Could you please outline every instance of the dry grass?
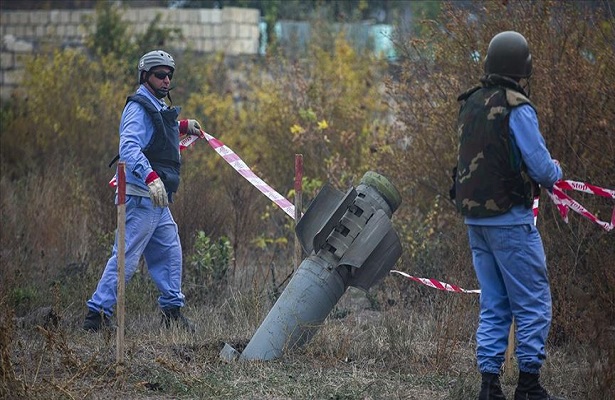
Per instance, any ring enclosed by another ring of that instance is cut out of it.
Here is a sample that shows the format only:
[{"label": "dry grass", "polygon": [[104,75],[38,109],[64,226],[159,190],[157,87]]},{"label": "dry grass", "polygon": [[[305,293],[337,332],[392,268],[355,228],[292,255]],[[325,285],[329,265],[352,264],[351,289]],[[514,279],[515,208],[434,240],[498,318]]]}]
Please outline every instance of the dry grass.
[{"label": "dry grass", "polygon": [[[310,343],[302,348],[286,352],[281,359],[268,362],[236,361],[227,364],[218,355],[225,341],[241,351],[260,322],[246,314],[255,312],[256,296],[235,293],[219,306],[191,305],[185,311],[200,327],[194,335],[178,329],[161,329],[156,309],[138,314],[132,313],[128,304],[126,323],[125,366],[118,374],[115,356],[115,331],[111,329],[95,333],[81,331],[82,307],[71,307],[56,314],[51,313],[51,307],[37,310],[24,318],[14,318],[11,311],[3,304],[0,340],[2,344],[2,380],[0,387],[1,398],[54,399],[348,399],[470,399],[477,396],[479,378],[474,361],[472,332],[475,328],[475,319],[459,318],[459,312],[451,312],[456,302],[465,300],[459,295],[451,296],[440,305],[417,304],[415,309],[393,306],[381,311],[373,310],[372,301],[362,292],[350,288]],[[554,349],[544,371],[544,383],[569,399],[587,399],[582,383],[589,367],[580,362],[571,362],[571,354],[565,349]],[[512,397],[515,380],[504,378],[505,391]],[[445,325],[458,327],[462,335],[446,329]]]}]

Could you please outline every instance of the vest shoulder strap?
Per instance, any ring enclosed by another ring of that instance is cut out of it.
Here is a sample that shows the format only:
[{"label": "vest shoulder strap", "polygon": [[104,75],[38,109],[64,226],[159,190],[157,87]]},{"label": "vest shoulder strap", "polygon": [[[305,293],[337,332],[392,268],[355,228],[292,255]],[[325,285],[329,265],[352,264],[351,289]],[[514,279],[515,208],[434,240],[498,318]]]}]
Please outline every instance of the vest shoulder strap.
[{"label": "vest shoulder strap", "polygon": [[535,108],[531,102],[526,96],[519,92],[508,88],[506,88],[506,100],[509,106],[514,107],[524,104],[528,104],[534,108]]},{"label": "vest shoulder strap", "polygon": [[[126,98],[125,107],[129,102],[133,101],[139,104],[144,107],[148,114],[151,118],[156,128],[162,127],[162,120],[157,109],[146,96],[139,94],[134,94]],[[109,169],[111,167],[119,160],[120,156],[118,153],[110,162],[108,165]],[[149,143],[147,147],[145,148],[149,147]]]}]

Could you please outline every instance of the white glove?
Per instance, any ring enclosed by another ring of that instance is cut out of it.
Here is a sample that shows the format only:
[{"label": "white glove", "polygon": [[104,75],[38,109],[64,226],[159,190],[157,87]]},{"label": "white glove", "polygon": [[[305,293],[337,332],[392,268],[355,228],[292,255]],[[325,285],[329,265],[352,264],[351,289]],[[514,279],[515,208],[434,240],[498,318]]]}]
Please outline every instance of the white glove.
[{"label": "white glove", "polygon": [[160,178],[156,177],[155,179],[148,184],[149,194],[154,207],[168,207],[168,197],[165,189],[164,184]]},{"label": "white glove", "polygon": [[203,138],[204,134],[202,130],[198,121],[194,119],[185,119],[179,121],[179,133],[184,134],[196,136]]}]

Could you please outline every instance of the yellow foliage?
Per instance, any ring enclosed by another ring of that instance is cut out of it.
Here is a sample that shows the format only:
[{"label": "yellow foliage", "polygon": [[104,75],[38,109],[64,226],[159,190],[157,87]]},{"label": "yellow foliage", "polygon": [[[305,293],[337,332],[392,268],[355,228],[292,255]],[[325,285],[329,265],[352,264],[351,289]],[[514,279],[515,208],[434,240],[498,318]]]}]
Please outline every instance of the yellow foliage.
[{"label": "yellow foliage", "polygon": [[15,163],[16,170],[24,171],[22,163],[30,168],[43,165],[48,168],[51,164],[60,164],[63,160],[70,159],[81,167],[90,169],[99,167],[92,164],[92,160],[100,160],[104,162],[111,159],[117,150],[117,128],[122,107],[129,89],[120,75],[108,65],[113,65],[113,58],[98,60],[92,60],[86,55],[79,51],[67,49],[62,51],[57,50],[50,54],[37,54],[26,60],[23,88],[28,99],[18,106],[21,113],[8,125],[11,130],[27,130],[18,134],[19,141],[7,136],[2,138],[2,151],[8,153],[21,152],[23,156]]},{"label": "yellow foliage", "polygon": [[[275,58],[275,65],[259,72],[247,67],[240,72],[249,90],[243,92],[240,100],[233,99],[227,86],[220,90],[210,83],[191,95],[184,108],[186,115],[196,112],[207,116],[206,130],[211,127],[218,132],[220,138],[237,152],[247,163],[262,174],[262,178],[281,192],[287,191],[292,185],[294,154],[300,153],[304,155],[306,174],[322,179],[339,180],[343,176],[350,181],[368,169],[365,146],[373,140],[372,133],[380,130],[376,127],[386,114],[386,109],[378,97],[376,80],[382,66],[369,56],[357,54],[340,33],[331,52],[314,45],[310,50],[310,58],[304,62],[292,63],[282,58]],[[215,62],[206,65],[212,70],[219,70]],[[211,72],[205,71],[207,77]]]},{"label": "yellow foliage", "polygon": [[297,136],[297,134],[301,134],[301,133],[305,132],[305,129],[300,126],[301,125],[295,124],[290,128],[291,134],[292,132],[294,136]]}]

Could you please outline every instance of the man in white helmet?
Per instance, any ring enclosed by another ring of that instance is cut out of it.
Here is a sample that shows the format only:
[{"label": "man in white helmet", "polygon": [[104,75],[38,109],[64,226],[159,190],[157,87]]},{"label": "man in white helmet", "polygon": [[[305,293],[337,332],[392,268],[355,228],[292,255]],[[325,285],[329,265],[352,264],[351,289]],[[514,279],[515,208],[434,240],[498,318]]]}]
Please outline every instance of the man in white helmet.
[{"label": "man in white helmet", "polygon": [[[197,120],[191,119],[178,120],[180,109],[176,107],[168,107],[164,99],[169,96],[175,65],[173,57],[165,51],[155,50],[142,55],[138,65],[138,81],[140,85],[135,94],[128,97],[120,122],[119,158],[126,163],[126,243],[125,248],[126,282],[135,274],[141,254],[145,258],[149,272],[160,293],[158,300],[164,325],[168,327],[175,323],[191,331],[195,330],[194,326],[180,311],[185,304],[185,298],[181,290],[182,268],[182,253],[178,229],[169,209],[168,205],[178,188],[180,179],[179,135],[204,135]],[[88,312],[82,327],[88,331],[96,331],[109,324],[117,298],[117,235],[111,256],[94,293],[87,302]]]}]

